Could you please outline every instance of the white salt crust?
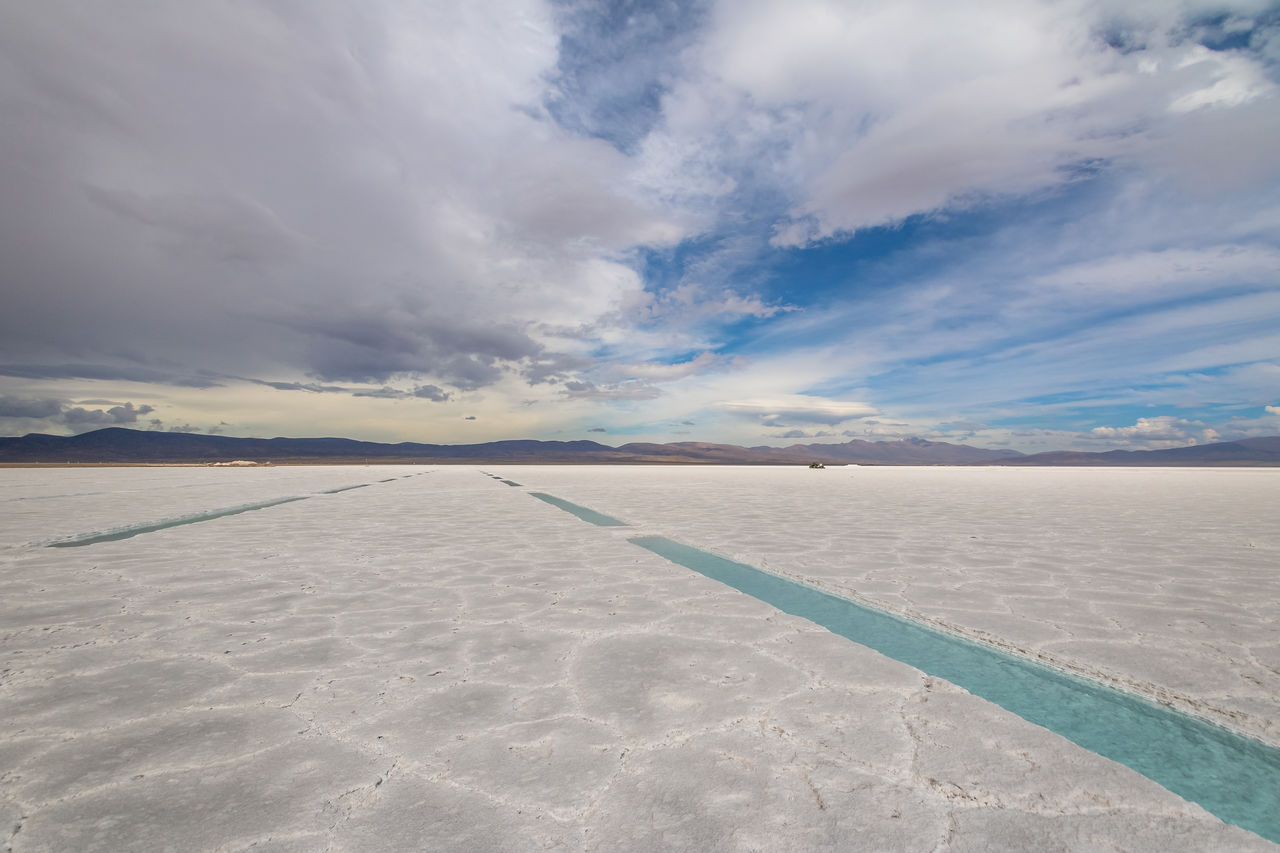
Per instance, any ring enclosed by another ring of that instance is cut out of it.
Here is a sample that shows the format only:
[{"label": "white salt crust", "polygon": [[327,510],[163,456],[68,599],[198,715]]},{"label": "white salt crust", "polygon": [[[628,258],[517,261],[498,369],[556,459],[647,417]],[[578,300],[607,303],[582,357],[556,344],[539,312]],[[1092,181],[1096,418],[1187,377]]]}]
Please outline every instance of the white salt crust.
[{"label": "white salt crust", "polygon": [[499,468],[496,472],[612,515],[639,527],[1129,689],[1277,746],[1280,742],[1280,491],[1280,469],[1104,469],[905,467],[761,468],[689,468]]},{"label": "white salt crust", "polygon": [[[1215,480],[1215,472],[1111,472],[1087,482],[1090,472],[905,469],[605,469],[488,467],[483,469],[632,522],[633,528],[596,528],[470,468],[116,469],[0,472],[6,509],[0,532],[0,835],[8,850],[846,850],[855,849],[1276,850],[1130,771],[953,687],[628,544],[625,536],[651,532],[932,615],[1149,681],[1164,671],[1134,660],[1159,645],[1153,613],[1170,601],[1221,634],[1229,617],[1241,630],[1229,641],[1165,629],[1183,663],[1176,689],[1217,702],[1235,686],[1201,645],[1222,645],[1221,657],[1279,644],[1258,600],[1275,592],[1234,539],[1245,536],[1276,566],[1277,531],[1258,500],[1275,497],[1275,476]],[[83,548],[47,549],[33,542],[427,471],[418,476]],[[1169,493],[1200,489],[1201,512],[1158,521],[1180,505]],[[1275,720],[1274,669],[1270,688],[1252,694],[1254,718]]]}]

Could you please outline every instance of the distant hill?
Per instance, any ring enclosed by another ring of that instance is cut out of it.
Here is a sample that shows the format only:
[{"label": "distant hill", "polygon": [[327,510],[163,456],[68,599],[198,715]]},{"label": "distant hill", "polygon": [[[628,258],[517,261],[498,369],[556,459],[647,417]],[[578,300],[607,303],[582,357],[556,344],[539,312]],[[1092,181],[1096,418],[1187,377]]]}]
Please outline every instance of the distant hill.
[{"label": "distant hill", "polygon": [[855,440],[840,444],[798,444],[783,448],[740,446],[699,442],[629,443],[616,448],[592,441],[511,440],[465,445],[445,445],[408,442],[389,444],[340,438],[249,438],[108,428],[73,436],[31,434],[21,437],[0,437],[0,463],[63,462],[96,463],[200,463],[239,460],[285,463],[321,462],[572,463],[802,464],[817,461],[831,464],[948,465],[1280,465],[1280,436],[1156,451],[1112,451],[1104,453],[1056,452],[1027,455],[915,438],[877,442]]},{"label": "distant hill", "polygon": [[[0,438],[0,462],[197,463],[238,460],[285,462],[344,462],[379,461],[598,463],[652,462],[693,462],[770,463],[778,459],[731,446],[690,443],[678,445],[629,445],[619,449],[591,441],[510,440],[467,445],[443,445],[408,442],[389,444],[340,438],[248,438],[107,428],[73,436],[31,434],[18,438]],[[784,455],[781,461],[798,461]]]},{"label": "distant hill", "polygon": [[1157,450],[1133,451],[1116,450],[1104,452],[1057,451],[996,460],[992,463],[997,465],[1054,466],[1210,466],[1220,467],[1241,466],[1280,466],[1280,436],[1242,439],[1235,441]]},{"label": "distant hill", "polygon": [[340,438],[278,438],[265,439],[133,430],[122,428],[106,428],[74,436],[31,434],[18,438],[0,438],[0,461],[153,462],[207,462],[240,459],[263,461],[323,461],[443,459],[452,461],[535,459],[546,461],[580,461],[597,455],[613,455],[614,449],[591,441],[568,442],[523,440],[493,442],[473,445],[438,445],[407,442],[388,444]]},{"label": "distant hill", "polygon": [[[986,449],[916,438],[902,440],[873,442],[855,439],[843,444],[828,444],[792,445],[777,452],[817,456],[857,463],[904,464],[945,464],[950,465],[980,463],[1022,456],[1019,451]],[[756,450],[768,450],[768,448],[752,448]]]}]

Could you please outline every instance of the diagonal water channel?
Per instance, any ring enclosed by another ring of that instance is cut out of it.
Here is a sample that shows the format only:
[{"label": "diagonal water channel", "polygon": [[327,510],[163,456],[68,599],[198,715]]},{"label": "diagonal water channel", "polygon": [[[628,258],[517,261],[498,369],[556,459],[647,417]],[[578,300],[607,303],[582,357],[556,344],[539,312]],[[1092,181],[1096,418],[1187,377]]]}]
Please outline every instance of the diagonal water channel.
[{"label": "diagonal water channel", "polygon": [[597,526],[610,527],[620,527],[627,526],[624,522],[612,517],[564,500],[545,493],[536,492],[527,493],[536,498],[572,514],[581,519]]},{"label": "diagonal water channel", "polygon": [[185,525],[231,516],[292,502],[304,500],[311,496],[296,496],[240,506],[125,528],[118,529],[113,531],[49,543],[47,547],[57,548],[78,547],[112,541],[117,541],[148,533]]},{"label": "diagonal water channel", "polygon": [[[1096,753],[1127,766],[1226,821],[1280,844],[1280,750],[1200,719],[1103,684],[1084,679],[734,561],[658,536],[629,537],[629,542],[883,654],[959,686]],[[534,496],[598,526],[626,526],[625,522],[546,494],[530,492]]]},{"label": "diagonal water channel", "polygon": [[374,484],[368,483],[352,485],[327,490],[323,490],[318,494],[337,494],[343,492],[367,487]]},{"label": "diagonal water channel", "polygon": [[[231,516],[307,499],[316,495],[305,495],[282,498],[256,503],[227,508],[140,525],[48,543],[47,547],[60,548],[85,546],[104,542],[124,540],[135,536],[167,529]],[[330,495],[374,485],[373,483],[365,483],[325,490],[315,493],[319,495]],[[383,484],[399,478],[378,481]]]},{"label": "diagonal water channel", "polygon": [[486,476],[512,487],[522,487],[521,484],[497,475],[491,474],[487,472],[481,472]]},{"label": "diagonal water channel", "polygon": [[670,560],[929,674],[946,680],[1101,755],[1124,764],[1222,819],[1280,843],[1280,750],[1199,719],[1099,683],[1092,682],[904,619],[662,537],[644,536],[627,540]]}]

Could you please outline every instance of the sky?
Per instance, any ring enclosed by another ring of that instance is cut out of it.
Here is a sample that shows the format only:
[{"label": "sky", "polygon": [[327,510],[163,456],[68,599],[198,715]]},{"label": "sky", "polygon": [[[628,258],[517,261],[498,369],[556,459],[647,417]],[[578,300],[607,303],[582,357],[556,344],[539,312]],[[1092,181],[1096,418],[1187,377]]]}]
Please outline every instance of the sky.
[{"label": "sky", "polygon": [[197,3],[0,0],[0,435],[72,434],[108,426],[259,437],[336,435],[369,440],[468,443],[514,438],[724,442],[751,446],[913,437],[1016,450],[1158,448],[1280,433],[1280,3],[1182,0],[958,2],[828,0],[665,2],[327,0]]}]

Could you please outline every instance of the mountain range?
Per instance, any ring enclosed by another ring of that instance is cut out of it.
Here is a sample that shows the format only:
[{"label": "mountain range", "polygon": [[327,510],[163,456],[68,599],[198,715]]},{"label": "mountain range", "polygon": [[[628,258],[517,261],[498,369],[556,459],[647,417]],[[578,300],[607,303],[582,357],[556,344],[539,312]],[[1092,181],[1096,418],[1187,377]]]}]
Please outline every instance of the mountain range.
[{"label": "mountain range", "polygon": [[447,463],[610,463],[825,464],[1093,466],[1280,466],[1280,435],[1163,450],[1090,452],[1062,451],[1027,455],[1008,450],[993,450],[916,438],[876,442],[857,440],[835,444],[797,444],[782,448],[762,446],[750,447],[699,442],[631,443],[613,447],[592,441],[513,440],[464,445],[445,445],[408,442],[389,444],[340,438],[251,438],[135,430],[111,427],[68,437],[35,433],[20,437],[0,437],[0,463],[204,463],[239,460],[284,463],[424,462]]}]

